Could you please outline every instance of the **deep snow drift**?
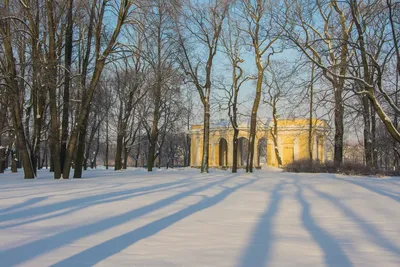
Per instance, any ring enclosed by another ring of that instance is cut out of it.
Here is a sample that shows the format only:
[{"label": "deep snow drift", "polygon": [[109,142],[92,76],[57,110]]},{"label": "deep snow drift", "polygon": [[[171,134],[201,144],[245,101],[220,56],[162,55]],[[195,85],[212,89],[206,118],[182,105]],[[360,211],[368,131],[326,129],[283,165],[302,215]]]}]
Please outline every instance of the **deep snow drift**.
[{"label": "deep snow drift", "polygon": [[257,171],[253,174],[242,173],[234,175],[227,171],[216,171],[203,175],[194,169],[156,171],[150,174],[138,169],[119,172],[100,170],[85,172],[86,179],[53,181],[45,170],[40,173],[41,178],[32,181],[22,180],[22,174],[0,174],[0,266],[180,266],[389,266],[400,266],[400,178],[348,178],[334,175],[285,173],[268,170]]}]

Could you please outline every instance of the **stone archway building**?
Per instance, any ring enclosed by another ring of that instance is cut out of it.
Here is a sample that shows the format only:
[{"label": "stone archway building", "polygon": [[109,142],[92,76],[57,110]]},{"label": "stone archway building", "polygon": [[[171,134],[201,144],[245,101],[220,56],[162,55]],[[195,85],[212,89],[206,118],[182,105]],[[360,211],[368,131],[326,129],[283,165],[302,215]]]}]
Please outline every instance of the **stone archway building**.
[{"label": "stone archway building", "polygon": [[[309,134],[309,119],[288,119],[286,120],[278,120],[278,149],[284,166],[296,160],[309,158],[308,140]],[[217,125],[211,125],[210,130],[209,155],[209,167],[228,167],[232,166],[233,159],[232,155],[233,129],[229,127]],[[255,148],[254,166],[263,166],[267,165],[274,166],[278,166],[278,162],[275,154],[273,141],[270,131],[274,124],[270,124],[268,127],[258,128],[256,136]],[[313,119],[312,141],[313,159],[324,162],[326,158],[326,138],[328,127],[327,123],[323,120]],[[203,147],[203,125],[193,125],[190,132],[191,138],[191,167],[200,167]],[[241,126],[239,128],[238,167],[244,167],[247,155],[247,146],[249,131],[249,127]]]}]

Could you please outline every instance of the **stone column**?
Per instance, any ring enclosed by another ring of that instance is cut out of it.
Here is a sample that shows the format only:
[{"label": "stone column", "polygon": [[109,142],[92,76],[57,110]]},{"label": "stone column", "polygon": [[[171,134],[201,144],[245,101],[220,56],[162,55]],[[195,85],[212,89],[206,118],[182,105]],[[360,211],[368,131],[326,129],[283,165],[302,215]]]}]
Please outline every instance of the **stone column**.
[{"label": "stone column", "polygon": [[294,160],[298,160],[299,158],[299,153],[300,149],[299,144],[299,138],[300,137],[296,136],[294,142],[293,151],[294,149],[293,153],[294,151]]},{"label": "stone column", "polygon": [[203,144],[201,136],[198,136],[197,141],[196,158],[196,166],[201,166],[202,158]]},{"label": "stone column", "polygon": [[226,165],[231,167],[233,164],[233,137],[231,135],[227,135],[229,136],[226,136],[227,144],[227,163]]},{"label": "stone column", "polygon": [[209,166],[212,167],[214,167],[216,165],[215,162],[215,142],[214,138],[210,138],[211,145],[210,154],[210,162]]},{"label": "stone column", "polygon": [[253,166],[256,167],[259,165],[258,162],[258,147],[259,143],[258,145],[259,140],[256,136],[255,138],[255,144],[254,151]]},{"label": "stone column", "polygon": [[317,133],[314,133],[313,138],[313,159],[315,159],[315,160],[319,159],[318,148],[318,144],[317,137],[318,139]]}]

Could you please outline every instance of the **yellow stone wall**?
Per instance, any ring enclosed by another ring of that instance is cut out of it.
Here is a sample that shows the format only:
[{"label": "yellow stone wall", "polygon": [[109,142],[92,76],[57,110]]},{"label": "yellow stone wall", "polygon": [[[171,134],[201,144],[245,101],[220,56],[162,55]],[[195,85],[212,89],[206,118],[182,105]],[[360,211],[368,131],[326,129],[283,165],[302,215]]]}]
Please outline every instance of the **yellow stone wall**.
[{"label": "yellow stone wall", "polygon": [[[296,119],[292,120],[278,120],[278,147],[283,165],[290,163],[294,160],[309,158],[308,137],[309,120],[305,119]],[[227,162],[223,166],[232,166],[233,162],[232,154],[233,132],[233,128],[217,127],[210,127],[209,157],[209,167],[216,167],[221,166],[220,159],[222,153],[228,153]],[[313,158],[318,160],[325,161],[325,152],[326,134],[328,126],[324,120],[313,120],[313,140],[312,144],[313,150]],[[278,166],[278,162],[276,158],[272,136],[269,130],[273,124],[266,128],[259,128],[257,132],[255,150],[254,166],[260,166],[258,156],[258,141],[264,137],[267,141],[266,149],[267,155],[267,165],[274,166]],[[198,167],[201,165],[203,148],[203,132],[202,125],[193,125],[191,129],[191,167]],[[239,138],[244,138],[248,139],[249,131],[248,127],[241,127],[239,133]],[[222,138],[226,139],[228,148],[226,152],[220,150],[220,142]]]}]

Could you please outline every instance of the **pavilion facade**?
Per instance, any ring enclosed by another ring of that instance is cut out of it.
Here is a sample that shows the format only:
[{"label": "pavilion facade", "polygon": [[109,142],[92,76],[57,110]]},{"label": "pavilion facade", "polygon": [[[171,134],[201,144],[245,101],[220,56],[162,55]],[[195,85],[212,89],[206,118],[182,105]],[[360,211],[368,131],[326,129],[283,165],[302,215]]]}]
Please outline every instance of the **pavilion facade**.
[{"label": "pavilion facade", "polygon": [[[304,159],[309,159],[309,119],[285,119],[277,121],[278,129],[278,150],[282,160],[282,165],[287,165],[295,160]],[[210,130],[209,155],[209,167],[231,167],[233,162],[232,150],[233,146],[233,128],[225,125],[211,125]],[[278,166],[278,161],[276,156],[272,133],[273,123],[271,123],[267,126],[257,128],[255,144],[255,155],[253,165],[257,167],[270,166]],[[326,138],[328,130],[328,124],[323,120],[314,119],[312,130],[312,143],[311,141],[313,160],[326,161]],[[203,146],[203,125],[193,125],[190,132],[191,138],[191,167],[200,167],[202,158]],[[238,158],[238,167],[245,167],[247,159],[249,127],[241,125],[239,129]]]}]

